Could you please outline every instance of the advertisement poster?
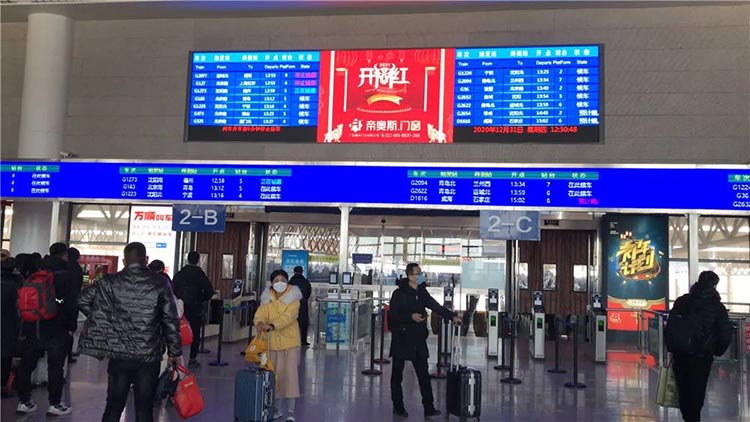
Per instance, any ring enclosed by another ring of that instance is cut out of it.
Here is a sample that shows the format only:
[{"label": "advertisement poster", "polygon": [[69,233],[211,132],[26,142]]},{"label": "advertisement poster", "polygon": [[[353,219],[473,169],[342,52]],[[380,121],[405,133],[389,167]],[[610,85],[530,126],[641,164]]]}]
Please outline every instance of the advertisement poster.
[{"label": "advertisement poster", "polygon": [[308,270],[309,252],[305,250],[282,250],[282,269],[286,271],[290,278],[294,275],[294,268],[297,266],[302,266],[303,270],[303,276],[308,279]]},{"label": "advertisement poster", "polygon": [[452,64],[455,53],[453,49],[406,49],[402,50],[367,50],[323,51],[320,56],[320,80],[317,143],[400,143],[450,143],[453,139],[452,106],[454,69]]},{"label": "advertisement poster", "polygon": [[328,303],[326,309],[326,341],[328,349],[335,348],[338,343],[339,348],[348,347],[350,334],[349,325],[351,322],[349,316],[351,304]]},{"label": "advertisement poster", "polygon": [[164,261],[165,266],[165,272],[172,276],[174,275],[174,262],[176,246],[176,232],[172,231],[172,206],[132,206],[130,212],[129,234],[128,242],[140,242],[145,245],[149,261],[158,260]]},{"label": "advertisement poster", "polygon": [[[605,263],[604,286],[607,296],[607,303],[610,330],[638,331],[637,313],[631,312],[617,312],[616,309],[666,310],[668,283],[668,220],[667,216],[642,215],[608,214],[604,220],[605,228],[604,251]],[[646,330],[647,325],[641,328]]]}]

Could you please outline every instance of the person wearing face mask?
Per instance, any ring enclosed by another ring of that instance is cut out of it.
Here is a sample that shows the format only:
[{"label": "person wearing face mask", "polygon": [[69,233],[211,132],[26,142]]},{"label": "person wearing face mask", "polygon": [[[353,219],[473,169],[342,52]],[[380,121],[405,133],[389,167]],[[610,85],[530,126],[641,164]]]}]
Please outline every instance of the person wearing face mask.
[{"label": "person wearing face mask", "polygon": [[391,396],[393,404],[393,413],[398,416],[409,417],[404,405],[402,385],[403,372],[406,361],[412,361],[418,380],[424,408],[425,418],[440,415],[440,411],[435,408],[430,376],[428,372],[428,362],[429,354],[426,340],[429,334],[426,322],[427,313],[425,307],[437,313],[444,319],[452,319],[455,324],[460,324],[461,319],[450,310],[440,305],[431,296],[426,289],[426,277],[417,263],[409,263],[406,268],[406,277],[398,281],[398,287],[391,296],[389,315],[389,327],[392,333],[390,352],[393,362],[391,378]]},{"label": "person wearing face mask", "polygon": [[254,323],[258,333],[270,332],[269,357],[275,368],[275,401],[274,419],[282,418],[286,409],[286,422],[295,422],[294,413],[295,399],[300,396],[298,367],[300,356],[301,337],[297,321],[300,305],[300,301],[303,297],[301,290],[297,287],[289,284],[288,275],[284,270],[275,270],[270,277],[271,285],[262,293],[260,305],[255,314]]}]

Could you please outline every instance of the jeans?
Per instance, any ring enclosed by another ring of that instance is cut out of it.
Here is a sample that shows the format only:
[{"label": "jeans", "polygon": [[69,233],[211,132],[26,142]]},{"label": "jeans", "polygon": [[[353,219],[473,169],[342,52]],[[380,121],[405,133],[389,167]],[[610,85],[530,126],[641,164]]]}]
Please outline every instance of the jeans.
[{"label": "jeans", "polygon": [[202,317],[201,315],[189,316],[186,315],[193,334],[193,340],[191,344],[190,353],[190,359],[193,360],[197,357],[201,339]]},{"label": "jeans", "polygon": [[153,422],[153,405],[159,373],[159,362],[145,363],[136,361],[118,360],[110,359],[108,366],[108,382],[106,406],[101,422],[118,422],[125,407],[131,385],[133,385],[136,422]]},{"label": "jeans", "polygon": [[36,369],[38,360],[47,352],[47,362],[48,382],[47,386],[50,405],[56,405],[61,403],[64,380],[64,367],[67,351],[68,337],[67,333],[61,332],[54,336],[44,337],[40,340],[34,337],[26,337],[21,344],[22,349],[21,361],[16,373],[16,387],[18,391],[19,402],[30,402],[32,389],[31,380],[31,374]]},{"label": "jeans", "polygon": [[676,382],[679,394],[679,402],[680,408],[684,421],[689,422],[696,422],[700,421],[701,410],[704,403],[709,376],[713,359],[679,355],[674,355],[673,360],[673,368]]},{"label": "jeans", "polygon": [[[431,384],[431,379],[428,370],[428,365],[427,356],[418,352],[416,358],[412,363],[414,367],[418,380],[420,390],[422,397],[422,402],[425,410],[432,410],[434,407],[434,399]],[[400,359],[393,358],[393,362],[391,380],[391,398],[395,409],[404,409],[403,393],[402,386],[403,372],[405,365],[405,361]]]}]

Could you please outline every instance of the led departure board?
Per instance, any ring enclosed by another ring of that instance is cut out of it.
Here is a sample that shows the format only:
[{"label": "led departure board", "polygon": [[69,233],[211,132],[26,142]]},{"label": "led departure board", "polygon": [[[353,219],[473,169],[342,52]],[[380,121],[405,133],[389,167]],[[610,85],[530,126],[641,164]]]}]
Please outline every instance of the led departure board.
[{"label": "led departure board", "polygon": [[750,167],[582,167],[560,166],[508,167],[477,167],[453,165],[337,164],[189,163],[64,161],[60,162],[1,162],[2,199],[27,198],[77,200],[101,200],[131,202],[172,202],[318,205],[387,206],[468,209],[496,207],[542,210],[701,210],[742,213],[750,213]]},{"label": "led departure board", "polygon": [[185,135],[187,141],[280,141],[334,143],[442,143],[465,142],[596,142],[601,140],[602,114],[600,92],[602,85],[602,47],[598,45],[563,46],[370,50],[191,52]]}]

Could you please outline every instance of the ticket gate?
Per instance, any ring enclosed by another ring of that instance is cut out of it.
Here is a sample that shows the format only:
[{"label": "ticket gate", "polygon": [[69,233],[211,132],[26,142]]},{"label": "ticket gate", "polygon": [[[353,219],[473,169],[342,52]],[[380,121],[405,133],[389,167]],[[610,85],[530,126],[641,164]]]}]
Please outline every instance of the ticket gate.
[{"label": "ticket gate", "polygon": [[531,345],[530,349],[532,358],[537,359],[545,359],[545,319],[546,317],[543,304],[543,293],[540,291],[534,291],[532,294],[532,300],[531,337]]},{"label": "ticket gate", "polygon": [[488,292],[487,304],[488,318],[488,328],[487,357],[497,357],[499,352],[499,337],[501,321],[500,322],[499,307],[499,289],[489,289]]},{"label": "ticket gate", "polygon": [[592,357],[595,363],[606,363],[606,356],[607,320],[607,311],[602,307],[601,295],[597,294],[593,294],[592,296],[590,320],[592,325],[591,329]]}]

